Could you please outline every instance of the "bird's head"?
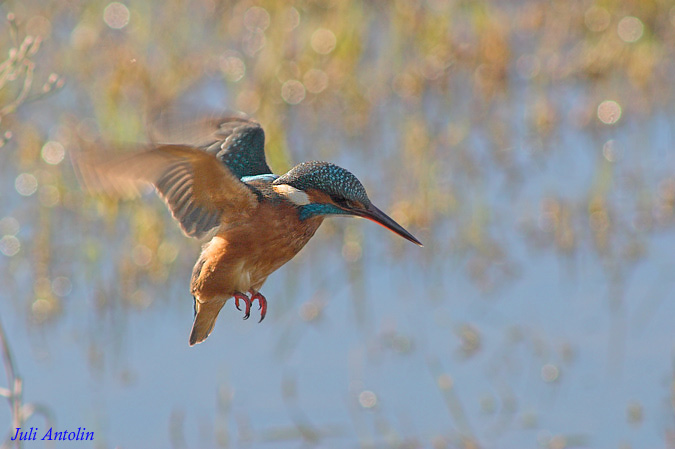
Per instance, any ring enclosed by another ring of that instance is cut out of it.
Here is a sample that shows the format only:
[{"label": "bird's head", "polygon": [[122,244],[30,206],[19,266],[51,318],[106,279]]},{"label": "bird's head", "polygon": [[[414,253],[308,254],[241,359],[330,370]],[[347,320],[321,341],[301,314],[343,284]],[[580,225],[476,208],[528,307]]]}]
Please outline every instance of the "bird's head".
[{"label": "bird's head", "polygon": [[400,225],[372,204],[361,182],[351,173],[345,169],[328,162],[311,161],[300,164],[273,182],[273,187],[276,192],[286,197],[298,207],[301,220],[315,216],[336,215],[350,215],[366,218],[387,228],[404,238],[422,247],[420,242]]}]

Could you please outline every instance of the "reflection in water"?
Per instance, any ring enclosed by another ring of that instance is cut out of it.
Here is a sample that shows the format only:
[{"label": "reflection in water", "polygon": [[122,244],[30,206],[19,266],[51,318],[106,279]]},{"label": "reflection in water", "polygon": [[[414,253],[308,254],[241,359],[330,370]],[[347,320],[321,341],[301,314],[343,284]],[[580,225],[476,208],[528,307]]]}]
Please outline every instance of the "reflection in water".
[{"label": "reflection in water", "polygon": [[[44,404],[60,427],[84,427],[97,433],[96,447],[195,447],[282,446],[473,447],[668,446],[673,438],[672,298],[673,210],[675,203],[672,107],[672,42],[675,35],[675,9],[666,3],[602,4],[406,1],[367,3],[347,1],[142,3],[98,2],[83,4],[31,0],[1,5],[10,18],[0,37],[8,62],[0,67],[1,164],[0,217],[1,315],[27,404]],[[67,151],[99,141],[145,142],[145,120],[169,104],[196,116],[228,108],[250,113],[265,125],[269,165],[279,174],[302,160],[323,159],[351,169],[383,210],[427,245],[421,250],[382,233],[367,221],[329,220],[296,260],[271,277],[265,287],[271,313],[261,326],[229,314],[205,345],[188,349],[183,338],[192,304],[186,287],[199,246],[183,238],[160,202],[148,194],[142,201],[117,203],[88,198],[78,189]],[[7,407],[0,409],[0,424],[17,418]],[[26,425],[45,426],[36,416]]]}]

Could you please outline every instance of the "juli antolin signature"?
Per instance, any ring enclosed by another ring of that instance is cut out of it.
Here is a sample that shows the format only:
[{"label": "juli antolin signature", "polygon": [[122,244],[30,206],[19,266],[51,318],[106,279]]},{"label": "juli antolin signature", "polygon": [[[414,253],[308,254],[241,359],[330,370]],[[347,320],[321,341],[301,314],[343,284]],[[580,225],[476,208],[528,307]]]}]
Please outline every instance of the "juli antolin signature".
[{"label": "juli antolin signature", "polygon": [[[68,430],[59,431],[55,431],[50,427],[48,431],[42,436],[41,440],[79,441],[94,441],[94,432],[86,432],[86,428],[78,427],[77,431],[73,431],[69,432]],[[37,440],[39,430],[37,427],[22,431],[20,427],[16,428],[16,434],[10,439],[13,441],[17,440],[22,441],[32,441]]]}]

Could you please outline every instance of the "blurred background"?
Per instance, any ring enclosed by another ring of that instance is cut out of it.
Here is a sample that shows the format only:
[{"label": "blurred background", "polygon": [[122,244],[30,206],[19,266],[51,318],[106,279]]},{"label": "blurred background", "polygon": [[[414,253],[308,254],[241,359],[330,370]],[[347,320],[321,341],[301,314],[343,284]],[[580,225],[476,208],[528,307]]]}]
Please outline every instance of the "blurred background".
[{"label": "blurred background", "polygon": [[[0,444],[15,433],[15,426],[95,431],[95,441],[73,443],[72,447],[117,448],[304,448],[675,447],[675,232],[675,4],[670,0],[353,1],[345,0],[160,1],[8,0],[0,4],[0,228],[0,322],[4,329],[3,363],[7,377],[0,376]],[[188,280],[201,243],[184,237],[154,193],[126,203],[88,197],[78,187],[67,152],[93,142],[144,142],[148,117],[166,107],[197,116],[225,110],[249,113],[266,127],[268,161],[277,174],[304,160],[329,160],[349,169],[364,183],[372,200],[426,244],[422,249],[364,220],[328,219],[301,254],[269,278],[262,291],[269,300],[269,316],[259,325],[227,303],[209,340],[191,349],[186,345],[193,316]],[[36,440],[22,447],[53,447]]]}]

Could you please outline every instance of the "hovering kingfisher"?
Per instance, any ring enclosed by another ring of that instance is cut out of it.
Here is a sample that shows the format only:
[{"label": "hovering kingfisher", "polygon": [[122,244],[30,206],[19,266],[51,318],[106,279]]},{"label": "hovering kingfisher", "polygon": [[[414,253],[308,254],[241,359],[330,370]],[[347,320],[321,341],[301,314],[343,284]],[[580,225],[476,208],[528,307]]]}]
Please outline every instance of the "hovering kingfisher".
[{"label": "hovering kingfisher", "polygon": [[259,123],[243,117],[225,117],[204,122],[209,132],[189,144],[155,144],[149,149],[126,156],[113,156],[98,154],[75,155],[73,159],[83,184],[90,189],[120,194],[137,193],[140,184],[151,183],[162,198],[186,235],[195,238],[212,237],[204,246],[192,273],[191,290],[194,300],[194,321],[189,339],[190,346],[204,341],[211,333],[220,310],[233,296],[238,310],[242,301],[245,308],[244,320],[248,318],[254,301],[258,300],[261,322],[267,313],[267,300],[259,291],[268,276],[295,256],[314,234],[326,216],[343,215],[363,217],[376,222],[415,244],[423,246],[416,238],[371,203],[362,184],[352,173],[331,163],[314,161],[299,164],[282,176],[274,175],[266,163],[264,148],[264,132]]}]

